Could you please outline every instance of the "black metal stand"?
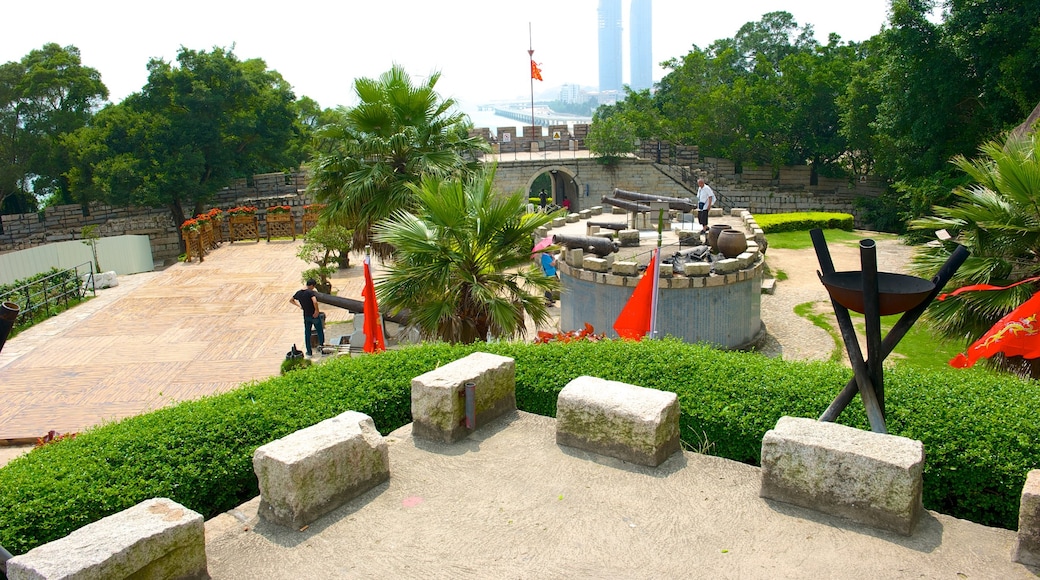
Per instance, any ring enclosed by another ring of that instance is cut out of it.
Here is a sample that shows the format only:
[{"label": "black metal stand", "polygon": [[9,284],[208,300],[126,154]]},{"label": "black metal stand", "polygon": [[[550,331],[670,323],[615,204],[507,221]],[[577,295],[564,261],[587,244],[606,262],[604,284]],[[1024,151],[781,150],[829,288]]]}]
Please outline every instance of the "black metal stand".
[{"label": "black metal stand", "polygon": [[[883,362],[970,254],[963,246],[958,246],[933,278],[934,289],[920,303],[906,311],[882,341],[880,321],[880,298],[876,254],[876,245],[873,240],[867,239],[860,242],[863,310],[868,358],[864,359],[848,309],[837,302],[832,295],[832,306],[853,368],[854,376],[821,416],[820,421],[834,422],[859,391],[873,432],[886,433],[883,372]],[[821,268],[820,277],[834,273],[834,266],[821,229],[813,229],[810,234]]]}]

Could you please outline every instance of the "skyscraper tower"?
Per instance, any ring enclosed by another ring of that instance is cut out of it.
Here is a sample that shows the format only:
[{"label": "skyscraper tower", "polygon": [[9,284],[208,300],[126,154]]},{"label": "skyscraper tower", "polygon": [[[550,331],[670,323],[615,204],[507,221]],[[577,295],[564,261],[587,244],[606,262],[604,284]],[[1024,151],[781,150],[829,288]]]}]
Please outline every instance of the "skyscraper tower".
[{"label": "skyscraper tower", "polygon": [[599,0],[598,17],[599,76],[599,88],[600,92],[611,91],[621,92],[622,84],[622,23],[621,0]]},{"label": "skyscraper tower", "polygon": [[652,19],[651,0],[631,0],[630,21],[630,87],[635,91],[651,88],[653,63],[652,54]]}]

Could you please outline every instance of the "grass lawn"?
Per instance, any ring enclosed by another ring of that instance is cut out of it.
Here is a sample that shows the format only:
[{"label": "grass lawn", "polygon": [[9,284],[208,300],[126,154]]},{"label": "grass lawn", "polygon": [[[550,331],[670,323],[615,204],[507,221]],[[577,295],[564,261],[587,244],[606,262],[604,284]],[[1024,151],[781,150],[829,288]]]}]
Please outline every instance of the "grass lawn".
[{"label": "grass lawn", "polygon": [[[837,229],[824,230],[824,235],[828,244],[844,244],[858,247],[859,240],[870,238],[877,240],[892,239],[898,239],[899,235],[876,232],[869,232],[856,230],[851,232]],[[812,242],[808,231],[799,231],[797,232],[788,232],[772,233],[767,236],[769,248],[798,250],[812,248]]]},{"label": "grass lawn", "polygon": [[[886,359],[886,363],[923,369],[934,370],[949,369],[948,361],[963,350],[960,345],[950,342],[942,342],[928,328],[923,322],[918,321],[897,345],[893,353]],[[899,319],[901,314],[881,317],[882,339]],[[859,336],[865,336],[865,321],[863,316],[857,313],[850,312],[854,325]]]}]

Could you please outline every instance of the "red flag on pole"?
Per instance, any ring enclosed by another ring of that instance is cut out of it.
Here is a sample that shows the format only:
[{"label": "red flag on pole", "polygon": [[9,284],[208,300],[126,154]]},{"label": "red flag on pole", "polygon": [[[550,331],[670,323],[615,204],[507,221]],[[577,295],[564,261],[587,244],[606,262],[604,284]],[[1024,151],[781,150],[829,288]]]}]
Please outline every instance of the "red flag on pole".
[{"label": "red flag on pole", "polygon": [[543,80],[540,69],[535,61],[531,60],[530,62],[531,66],[531,79],[542,81]]},{"label": "red flag on pole", "polygon": [[[1002,318],[984,335],[969,347],[966,353],[962,353],[950,360],[950,365],[957,368],[970,368],[980,358],[987,358],[999,353],[1009,356],[1021,356],[1027,359],[1032,359],[1040,357],[1040,303],[1040,291],[1034,296]],[[995,287],[990,289],[1003,289]]]},{"label": "red flag on pole", "polygon": [[658,261],[659,249],[655,249],[644,276],[639,281],[631,296],[617,318],[613,326],[619,337],[640,341],[653,327],[652,320],[653,316],[658,274]]},{"label": "red flag on pole", "polygon": [[363,328],[365,336],[364,352],[368,353],[385,351],[384,339],[380,321],[374,286],[370,270],[370,256],[365,255],[363,268],[365,281],[363,292],[364,303],[363,308],[364,321]]}]

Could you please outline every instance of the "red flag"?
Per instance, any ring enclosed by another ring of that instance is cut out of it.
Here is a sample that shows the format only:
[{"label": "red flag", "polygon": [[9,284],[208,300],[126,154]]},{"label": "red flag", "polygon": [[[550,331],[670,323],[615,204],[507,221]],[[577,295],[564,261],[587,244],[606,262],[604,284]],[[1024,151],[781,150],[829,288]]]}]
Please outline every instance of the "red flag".
[{"label": "red flag", "polygon": [[1031,278],[1025,279],[1007,286],[996,286],[985,284],[979,284],[966,286],[959,288],[952,292],[939,295],[938,300],[942,301],[949,297],[957,296],[965,292],[973,291],[1000,290],[1009,289],[1019,285],[1040,280],[1040,277],[1033,277]]},{"label": "red flag", "polygon": [[617,318],[613,326],[619,337],[640,341],[652,328],[652,322],[658,274],[657,261],[659,250],[655,250],[645,273],[638,283],[631,296]]},{"label": "red flag", "polygon": [[959,354],[948,363],[955,368],[970,368],[980,358],[987,358],[1001,352],[1007,356],[1021,356],[1027,359],[1040,358],[1040,305],[1040,291],[1034,296],[1002,318],[984,335],[969,347],[966,353]]},{"label": "red flag", "polygon": [[539,68],[536,62],[532,60],[530,61],[531,67],[531,79],[542,81],[543,79]]},{"label": "red flag", "polygon": [[365,284],[363,291],[364,304],[363,309],[364,320],[363,329],[365,336],[364,352],[368,353],[385,351],[384,339],[380,321],[374,286],[370,270],[370,257],[366,254],[363,268],[364,272]]}]

